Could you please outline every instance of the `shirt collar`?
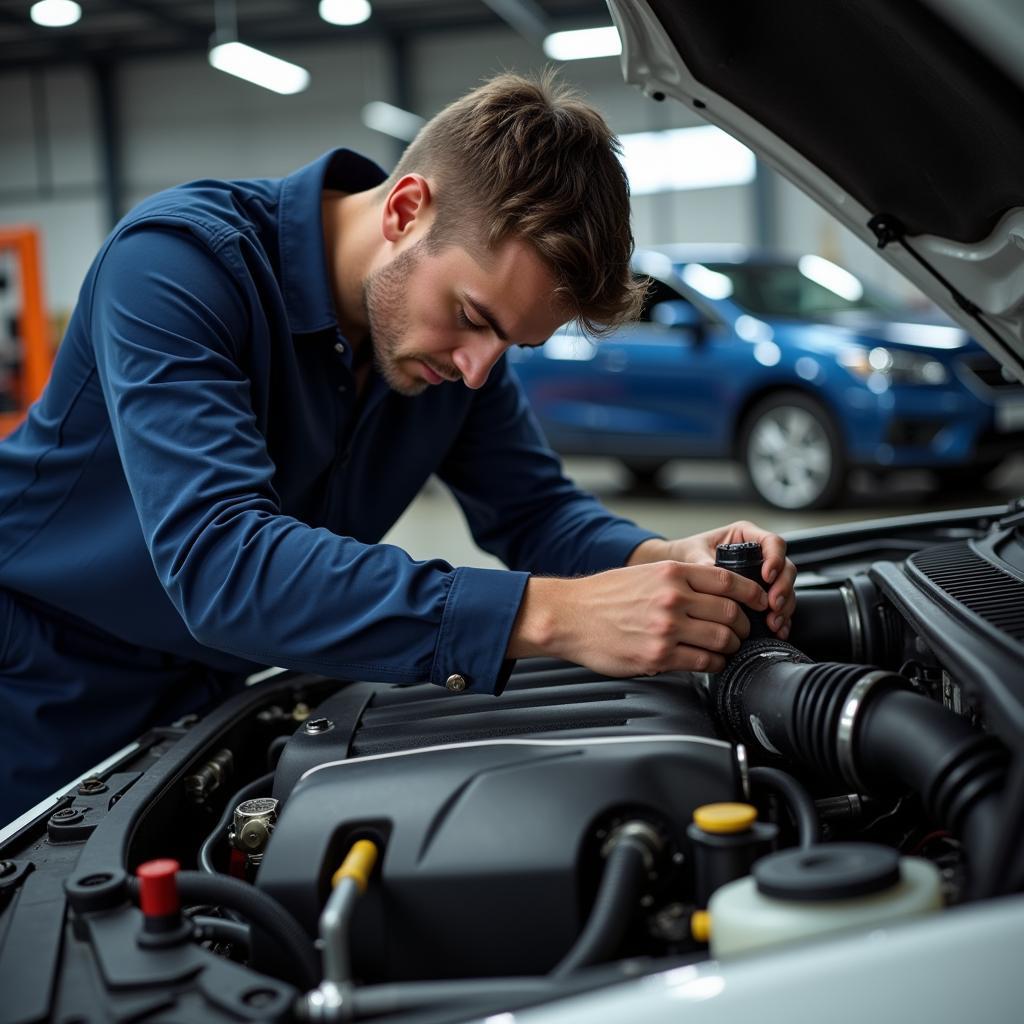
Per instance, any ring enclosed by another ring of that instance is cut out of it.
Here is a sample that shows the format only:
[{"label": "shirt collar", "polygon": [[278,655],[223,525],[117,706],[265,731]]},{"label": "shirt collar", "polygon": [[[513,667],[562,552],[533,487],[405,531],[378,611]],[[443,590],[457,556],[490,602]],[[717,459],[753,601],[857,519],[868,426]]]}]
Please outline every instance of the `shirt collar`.
[{"label": "shirt collar", "polygon": [[387,175],[377,164],[351,150],[337,149],[325,154],[315,161],[282,179],[280,198],[279,245],[281,264],[281,282],[289,324],[293,334],[315,333],[337,325],[337,318],[326,261],[321,199],[323,190],[330,189],[352,193],[372,188],[384,181]]}]

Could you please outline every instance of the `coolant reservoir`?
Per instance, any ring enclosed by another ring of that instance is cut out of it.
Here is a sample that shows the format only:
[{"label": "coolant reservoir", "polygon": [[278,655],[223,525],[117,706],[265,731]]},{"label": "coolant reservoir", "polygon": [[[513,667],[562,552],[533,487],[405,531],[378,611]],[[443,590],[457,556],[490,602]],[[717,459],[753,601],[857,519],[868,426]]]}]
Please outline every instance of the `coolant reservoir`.
[{"label": "coolant reservoir", "polygon": [[931,862],[915,857],[903,857],[888,847],[865,843],[842,843],[779,852],[763,858],[753,866],[753,874],[720,887],[709,902],[712,957],[725,959],[741,953],[836,931],[878,925],[942,908],[940,873]]}]

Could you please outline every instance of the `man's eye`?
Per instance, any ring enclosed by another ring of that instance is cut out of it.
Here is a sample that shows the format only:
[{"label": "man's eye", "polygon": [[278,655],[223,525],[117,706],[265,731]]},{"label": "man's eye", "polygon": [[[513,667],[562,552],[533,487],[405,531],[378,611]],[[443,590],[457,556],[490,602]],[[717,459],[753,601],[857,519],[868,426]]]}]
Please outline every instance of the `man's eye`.
[{"label": "man's eye", "polygon": [[471,330],[486,330],[489,325],[477,323],[469,319],[464,309],[460,307],[457,313],[457,322],[462,327]]}]

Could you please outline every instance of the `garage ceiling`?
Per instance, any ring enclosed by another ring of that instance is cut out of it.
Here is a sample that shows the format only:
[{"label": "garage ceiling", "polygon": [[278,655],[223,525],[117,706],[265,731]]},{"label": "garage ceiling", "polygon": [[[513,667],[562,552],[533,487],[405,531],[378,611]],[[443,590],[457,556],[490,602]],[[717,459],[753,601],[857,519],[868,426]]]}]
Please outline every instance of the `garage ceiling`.
[{"label": "garage ceiling", "polygon": [[[30,66],[131,59],[206,50],[214,25],[214,0],[80,0],[84,14],[79,22],[67,28],[50,29],[37,26],[28,19],[31,0],[0,0],[0,72]],[[329,43],[334,39],[373,36],[406,36],[512,24],[522,34],[543,34],[544,25],[551,29],[611,24],[607,8],[601,0],[373,0],[373,15],[366,24],[350,28],[331,27],[318,17],[316,0],[237,0],[239,39],[260,47],[291,43]]]}]

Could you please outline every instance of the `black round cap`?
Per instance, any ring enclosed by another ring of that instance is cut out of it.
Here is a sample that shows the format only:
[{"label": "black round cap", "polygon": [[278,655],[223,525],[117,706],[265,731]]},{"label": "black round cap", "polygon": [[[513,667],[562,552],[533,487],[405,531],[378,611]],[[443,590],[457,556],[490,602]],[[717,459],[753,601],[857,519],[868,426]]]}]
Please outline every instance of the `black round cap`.
[{"label": "black round cap", "polygon": [[107,870],[103,869],[85,872],[64,881],[64,888],[72,908],[79,913],[86,913],[109,909],[123,903],[127,898],[127,876],[122,869],[113,867]]},{"label": "black round cap", "polygon": [[760,566],[763,561],[762,549],[758,542],[740,542],[736,543],[718,545],[716,549],[716,565],[734,570]]},{"label": "black round cap", "polygon": [[883,891],[897,884],[901,878],[898,852],[890,848],[871,843],[834,843],[793,850],[786,850],[764,857],[754,864],[752,872],[759,892],[770,897],[798,901],[841,900]]}]

